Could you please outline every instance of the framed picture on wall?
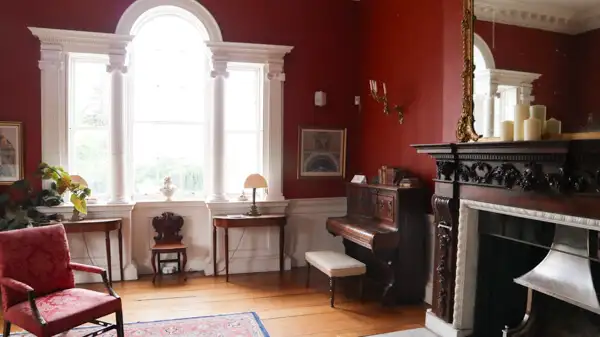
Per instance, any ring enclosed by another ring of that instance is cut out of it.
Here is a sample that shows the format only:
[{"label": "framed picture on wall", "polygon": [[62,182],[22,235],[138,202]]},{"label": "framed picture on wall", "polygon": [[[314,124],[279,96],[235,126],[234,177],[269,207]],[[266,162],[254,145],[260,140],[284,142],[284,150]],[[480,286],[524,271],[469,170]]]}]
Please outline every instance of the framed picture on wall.
[{"label": "framed picture on wall", "polygon": [[299,134],[298,178],[315,177],[339,177],[343,178],[345,176],[346,154],[346,134],[347,132],[345,128],[317,128],[299,127]]},{"label": "framed picture on wall", "polygon": [[6,185],[11,184],[16,181],[24,178],[22,132],[22,127],[20,122],[0,122],[0,185]]}]

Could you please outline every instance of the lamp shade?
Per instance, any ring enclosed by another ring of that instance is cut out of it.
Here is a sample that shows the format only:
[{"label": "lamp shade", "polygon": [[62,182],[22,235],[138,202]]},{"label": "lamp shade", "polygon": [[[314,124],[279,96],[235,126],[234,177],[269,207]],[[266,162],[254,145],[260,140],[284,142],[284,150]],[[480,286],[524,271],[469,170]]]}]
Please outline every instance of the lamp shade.
[{"label": "lamp shade", "polygon": [[244,188],[267,188],[267,182],[265,178],[262,175],[258,174],[250,174],[246,179],[244,183]]},{"label": "lamp shade", "polygon": [[88,187],[88,184],[85,179],[78,175],[71,175],[71,182],[73,183],[77,183],[81,185],[81,186]]}]

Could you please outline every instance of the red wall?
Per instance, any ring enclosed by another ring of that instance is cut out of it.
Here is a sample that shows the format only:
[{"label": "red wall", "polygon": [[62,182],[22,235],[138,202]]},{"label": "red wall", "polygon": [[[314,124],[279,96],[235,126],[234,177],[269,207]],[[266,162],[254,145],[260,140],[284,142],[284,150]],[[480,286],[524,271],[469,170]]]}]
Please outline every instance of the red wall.
[{"label": "red wall", "polygon": [[[226,41],[290,45],[296,47],[286,60],[286,73],[284,131],[284,195],[289,198],[341,196],[345,194],[343,181],[339,179],[313,180],[298,180],[296,168],[298,145],[298,125],[307,125],[349,127],[349,148],[358,143],[357,119],[348,117],[357,111],[352,103],[357,92],[356,82],[358,4],[347,0],[199,0],[213,14],[220,25]],[[0,91],[3,95],[1,101],[0,120],[16,120],[24,123],[26,153],[25,158],[27,174],[31,174],[41,159],[40,100],[40,76],[37,64],[39,56],[39,43],[28,30],[26,26],[106,32],[114,32],[119,19],[132,0],[75,1],[69,0],[35,1],[31,0],[5,1],[0,17],[0,31],[4,39],[0,69]],[[313,92],[320,90],[328,92],[328,107],[315,110],[313,103]],[[356,157],[349,151],[348,175],[352,175],[355,170]]]},{"label": "red wall", "polygon": [[[374,1],[361,1],[361,95],[365,98],[360,118],[361,122],[362,138],[360,145],[360,169],[369,176],[374,176],[381,165],[406,167],[416,173],[432,187],[431,179],[435,176],[435,163],[428,156],[417,154],[410,144],[438,143],[444,141],[455,141],[455,129],[460,113],[462,92],[461,85],[462,58],[461,35],[462,2],[457,0],[449,1],[430,0],[414,1],[378,0]],[[368,97],[368,79],[387,81],[390,103],[405,105],[405,122],[400,126],[394,116],[383,116],[381,105]]]},{"label": "red wall", "polygon": [[563,121],[563,132],[574,132],[578,130],[585,120],[584,114],[574,108],[578,103],[576,86],[580,83],[573,74],[574,61],[577,54],[576,37],[564,34],[503,24],[494,24],[490,22],[478,21],[476,25],[476,31],[486,42],[492,51],[498,69],[515,70],[543,74],[534,84],[533,93],[535,97],[534,103],[548,106],[548,118],[553,117]]},{"label": "red wall", "polygon": [[464,67],[463,60],[461,23],[463,16],[463,12],[462,1],[454,0],[450,1],[444,1],[443,24],[443,58],[444,68],[443,91],[443,121],[442,142],[456,142],[456,132],[457,126],[462,110],[463,94],[462,79],[461,75]]},{"label": "red wall", "polygon": [[594,125],[600,125],[600,99],[598,94],[600,91],[600,29],[599,29],[576,36],[576,44],[577,52],[574,59],[575,89],[576,87],[576,101],[578,124],[581,125],[587,121],[588,114],[593,114]]}]

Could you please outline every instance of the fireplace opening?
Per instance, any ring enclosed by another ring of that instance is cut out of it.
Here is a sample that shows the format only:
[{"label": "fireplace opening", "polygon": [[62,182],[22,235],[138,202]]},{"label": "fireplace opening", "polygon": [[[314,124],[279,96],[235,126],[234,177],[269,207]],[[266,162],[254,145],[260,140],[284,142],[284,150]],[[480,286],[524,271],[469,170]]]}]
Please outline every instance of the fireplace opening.
[{"label": "fireplace opening", "polygon": [[[553,292],[536,291],[515,282],[520,280],[547,261],[550,251],[557,252],[561,247],[555,244],[556,236],[560,236],[565,227],[556,224],[482,211],[479,214],[479,242],[477,283],[473,337],[502,337],[505,329],[509,327],[507,336],[532,337],[557,337],[600,336],[600,315],[562,300]],[[582,256],[583,261],[587,263],[596,287],[600,276],[600,265],[598,261],[598,232],[583,230],[589,241],[589,261]],[[526,313],[530,313],[529,318],[525,323]],[[562,270],[553,270],[558,274]]]}]

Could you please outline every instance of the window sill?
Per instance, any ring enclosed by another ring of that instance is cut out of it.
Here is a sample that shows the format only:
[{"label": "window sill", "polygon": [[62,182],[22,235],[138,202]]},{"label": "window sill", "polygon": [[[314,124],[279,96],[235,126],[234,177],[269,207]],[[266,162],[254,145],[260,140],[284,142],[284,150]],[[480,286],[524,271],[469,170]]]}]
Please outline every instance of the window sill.
[{"label": "window sill", "polygon": [[201,200],[174,200],[170,201],[162,200],[148,200],[144,201],[139,201],[135,202],[135,208],[144,209],[156,208],[177,207],[194,207],[196,208],[201,207],[206,207],[205,201]]}]

